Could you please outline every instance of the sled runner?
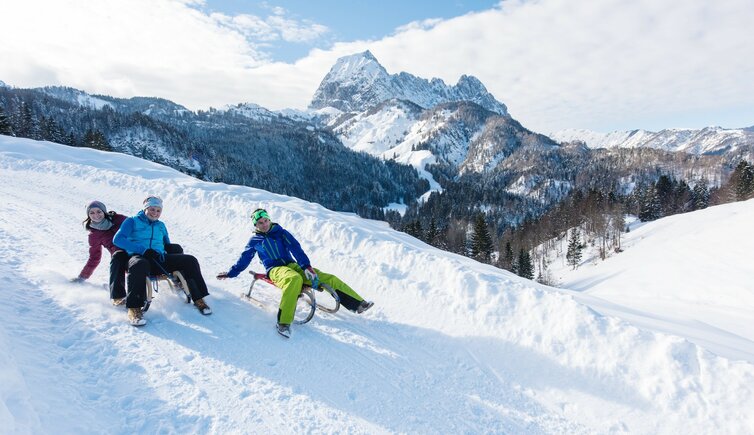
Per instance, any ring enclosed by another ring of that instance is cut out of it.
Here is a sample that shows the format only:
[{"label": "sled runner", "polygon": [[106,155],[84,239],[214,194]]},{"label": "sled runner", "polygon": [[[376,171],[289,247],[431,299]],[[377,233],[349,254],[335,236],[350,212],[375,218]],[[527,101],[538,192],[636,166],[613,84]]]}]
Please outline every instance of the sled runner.
[{"label": "sled runner", "polygon": [[[293,324],[302,324],[306,323],[312,319],[317,308],[325,312],[334,313],[340,308],[340,302],[337,293],[329,286],[325,284],[321,284],[313,288],[312,286],[304,285],[299,296],[294,316]],[[256,282],[260,280],[271,285],[277,289],[272,281],[266,274],[249,271],[253,278],[248,291],[242,294],[243,297],[265,308],[270,304],[266,301],[256,297],[257,293],[252,294]],[[322,301],[317,303],[313,290],[329,294],[329,297],[324,297]]]},{"label": "sled runner", "polygon": [[184,298],[186,303],[191,303],[191,298],[188,283],[183,275],[180,271],[176,271],[171,273],[156,275],[147,277],[146,281],[147,297],[142,312],[146,312],[149,308],[153,297],[153,293],[158,293],[159,287],[159,283],[163,281],[167,283],[171,291]]}]

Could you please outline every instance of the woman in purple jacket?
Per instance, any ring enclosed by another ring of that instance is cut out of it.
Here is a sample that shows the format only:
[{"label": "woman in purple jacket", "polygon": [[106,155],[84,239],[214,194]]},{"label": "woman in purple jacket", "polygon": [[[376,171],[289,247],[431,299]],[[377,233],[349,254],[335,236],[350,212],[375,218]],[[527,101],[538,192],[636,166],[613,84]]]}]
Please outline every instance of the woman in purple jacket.
[{"label": "woman in purple jacket", "polygon": [[82,282],[90,277],[101,261],[103,247],[111,253],[109,285],[110,295],[113,305],[122,305],[126,299],[125,278],[129,257],[126,252],[113,244],[114,236],[127,216],[118,214],[113,211],[108,213],[105,205],[101,202],[95,200],[86,206],[87,217],[83,222],[85,229],[89,231],[88,241],[89,245],[89,257],[87,262],[78,277],[74,278],[72,282]]}]

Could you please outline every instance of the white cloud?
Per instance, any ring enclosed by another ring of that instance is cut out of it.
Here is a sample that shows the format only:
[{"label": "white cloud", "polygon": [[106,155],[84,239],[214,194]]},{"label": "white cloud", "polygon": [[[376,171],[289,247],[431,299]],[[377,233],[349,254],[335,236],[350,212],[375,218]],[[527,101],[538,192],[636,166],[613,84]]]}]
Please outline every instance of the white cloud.
[{"label": "white cloud", "polygon": [[338,57],[369,48],[390,73],[405,71],[426,78],[439,77],[453,85],[462,74],[475,74],[524,126],[544,132],[567,127],[596,129],[677,127],[722,124],[728,127],[754,125],[754,56],[749,55],[754,44],[754,11],[749,0],[708,1],[704,0],[594,0],[586,3],[564,0],[506,1],[494,9],[442,21],[433,19],[409,23],[379,41],[338,42],[326,50],[315,49],[294,64],[272,62],[264,47],[273,41],[312,41],[329,31],[322,25],[288,18],[285,9],[277,8],[270,17],[206,15],[192,6],[204,4],[199,0],[14,0],[4,7],[0,38],[0,79],[15,87],[60,84],[117,96],[156,95],[196,109],[250,100],[271,109],[306,106],[322,78]]},{"label": "white cloud", "polygon": [[273,41],[280,40],[288,42],[312,42],[329,32],[329,27],[306,20],[299,21],[285,17],[287,13],[284,8],[276,7],[273,11],[273,15],[266,18],[245,14],[230,16],[220,13],[213,13],[209,16],[218,23],[228,27],[245,35],[249,40],[249,44],[253,46],[259,41]]}]

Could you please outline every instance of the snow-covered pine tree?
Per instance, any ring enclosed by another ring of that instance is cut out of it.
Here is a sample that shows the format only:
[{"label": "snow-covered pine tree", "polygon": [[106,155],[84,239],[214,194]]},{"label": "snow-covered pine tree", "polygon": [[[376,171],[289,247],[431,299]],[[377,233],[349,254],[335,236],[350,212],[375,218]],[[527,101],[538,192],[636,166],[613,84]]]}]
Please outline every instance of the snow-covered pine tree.
[{"label": "snow-covered pine tree", "polygon": [[575,269],[581,261],[583,247],[584,247],[581,243],[581,237],[578,228],[571,229],[566,256],[567,263]]},{"label": "snow-covered pine tree", "polygon": [[13,135],[13,130],[9,119],[2,107],[0,107],[0,135]]},{"label": "snow-covered pine tree", "polygon": [[434,246],[438,246],[438,241],[439,231],[436,224],[434,217],[430,219],[430,223],[428,228],[426,232],[426,242]]},{"label": "snow-covered pine tree", "polygon": [[514,267],[514,253],[510,241],[506,241],[505,245],[503,249],[503,253],[501,257],[500,256],[499,266],[506,270],[513,271]]},{"label": "snow-covered pine tree", "polygon": [[470,244],[471,256],[477,260],[489,263],[493,247],[492,239],[483,214],[479,213],[475,219]]},{"label": "snow-covered pine tree", "polygon": [[531,258],[529,253],[521,247],[519,254],[517,263],[516,272],[519,276],[529,279],[534,279],[534,273],[533,266],[531,262]]},{"label": "snow-covered pine tree", "polygon": [[661,217],[661,208],[659,198],[655,189],[654,186],[650,185],[642,191],[639,198],[640,204],[640,208],[638,216],[642,222],[655,220]]},{"label": "snow-covered pine tree", "polygon": [[703,178],[695,184],[695,185],[692,191],[692,210],[699,210],[707,208],[709,205],[710,194],[707,180]]},{"label": "snow-covered pine tree", "polygon": [[730,180],[731,199],[735,201],[741,201],[749,198],[754,188],[754,168],[746,160],[741,160],[735,169]]}]

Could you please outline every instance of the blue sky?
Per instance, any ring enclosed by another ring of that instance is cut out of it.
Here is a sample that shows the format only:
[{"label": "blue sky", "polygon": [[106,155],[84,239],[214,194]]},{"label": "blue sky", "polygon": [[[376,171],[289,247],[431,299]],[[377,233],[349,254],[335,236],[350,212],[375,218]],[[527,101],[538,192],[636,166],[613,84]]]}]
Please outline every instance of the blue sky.
[{"label": "blue sky", "polygon": [[250,102],[274,110],[288,108],[305,109],[324,76],[340,57],[370,50],[390,74],[405,72],[427,79],[438,78],[453,86],[463,74],[476,76],[498,100],[507,105],[510,114],[528,128],[544,134],[567,128],[608,132],[617,130],[707,127],[741,128],[754,125],[754,41],[752,0],[609,0],[401,1],[293,1],[262,2],[230,0],[3,0],[3,22],[0,28],[0,80],[16,88],[61,85],[116,97],[151,96],[166,98],[194,110]]},{"label": "blue sky", "polygon": [[292,62],[305,56],[312,47],[326,48],[337,41],[370,40],[378,40],[395,32],[395,30],[411,22],[429,19],[447,19],[473,12],[482,11],[493,7],[500,1],[488,0],[383,0],[379,1],[351,0],[322,0],[256,1],[232,0],[209,0],[199,8],[208,12],[219,12],[230,15],[249,14],[265,18],[274,15],[276,9],[283,9],[285,16],[298,22],[320,24],[328,29],[319,36],[309,41],[289,42],[282,40],[271,42],[267,49],[274,60]]}]

